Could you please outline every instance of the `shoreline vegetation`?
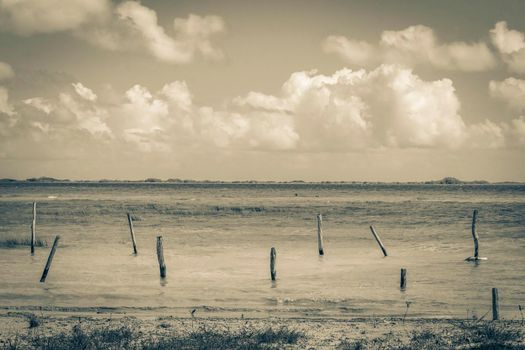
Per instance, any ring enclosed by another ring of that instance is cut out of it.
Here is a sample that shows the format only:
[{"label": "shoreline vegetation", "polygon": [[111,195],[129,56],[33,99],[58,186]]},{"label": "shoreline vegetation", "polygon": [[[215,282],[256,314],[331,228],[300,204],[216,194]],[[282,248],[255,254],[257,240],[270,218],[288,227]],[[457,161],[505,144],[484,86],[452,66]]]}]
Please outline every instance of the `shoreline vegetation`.
[{"label": "shoreline vegetation", "polygon": [[246,318],[242,317],[228,318],[153,316],[140,318],[135,316],[106,314],[80,315],[72,314],[64,315],[9,312],[0,314],[0,348],[12,350],[19,349],[133,349],[139,350],[164,349],[326,349],[350,350],[379,349],[413,350],[420,349],[434,350],[441,349],[472,349],[485,350],[494,349],[521,350],[525,349],[523,334],[524,323],[516,320],[495,321],[444,319],[417,319],[381,318],[337,320],[331,319],[316,319]]},{"label": "shoreline vegetation", "polygon": [[122,183],[127,184],[157,183],[161,184],[166,183],[189,184],[259,184],[263,185],[268,184],[303,184],[307,185],[312,184],[320,185],[327,184],[342,185],[346,184],[369,185],[379,185],[383,184],[390,185],[474,185],[501,184],[525,184],[522,182],[514,182],[510,181],[498,182],[491,182],[483,180],[464,181],[453,177],[446,177],[439,180],[403,182],[345,181],[305,181],[301,180],[281,181],[269,181],[247,180],[231,181],[209,180],[201,180],[170,178],[165,180],[157,178],[149,178],[138,180],[125,180],[111,179],[89,180],[82,180],[60,179],[49,177],[40,177],[36,178],[19,179],[7,178],[1,178],[0,183],[90,183],[101,183],[118,184]]}]

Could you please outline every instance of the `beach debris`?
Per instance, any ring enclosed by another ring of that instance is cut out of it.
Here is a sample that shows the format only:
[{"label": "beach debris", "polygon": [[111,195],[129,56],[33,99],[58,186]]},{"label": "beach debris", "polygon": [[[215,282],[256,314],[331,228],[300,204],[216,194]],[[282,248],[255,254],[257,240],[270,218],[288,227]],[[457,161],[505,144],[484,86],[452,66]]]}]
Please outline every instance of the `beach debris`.
[{"label": "beach debris", "polygon": [[156,244],[157,250],[157,256],[159,265],[160,273],[160,277],[165,279],[166,275],[166,267],[164,259],[163,250],[163,243],[162,236],[157,236],[157,246]]},{"label": "beach debris", "polygon": [[271,280],[274,281],[276,280],[276,250],[273,246],[270,251],[270,268]]},{"label": "beach debris", "polygon": [[370,225],[370,229],[374,237],[381,249],[384,255],[384,257],[388,257],[387,252],[373,225]]},{"label": "beach debris", "polygon": [[493,315],[492,319],[495,320],[499,320],[499,304],[498,289],[496,288],[492,288],[492,315]]},{"label": "beach debris", "polygon": [[405,268],[401,268],[400,275],[400,288],[401,290],[405,290],[406,288],[406,283],[407,269]]},{"label": "beach debris", "polygon": [[472,235],[474,243],[474,256],[470,257],[467,258],[466,261],[476,261],[487,260],[487,258],[483,257],[479,257],[479,248],[478,235],[476,229],[476,224],[478,212],[478,210],[474,210],[473,212],[472,223]]},{"label": "beach debris", "polygon": [[324,255],[323,239],[322,228],[322,216],[323,215],[319,214],[317,216],[317,229],[318,247],[319,255],[322,256]]},{"label": "beach debris", "polygon": [[133,252],[136,256],[137,252],[137,249],[135,236],[132,217],[130,213],[127,213],[127,215],[130,231],[132,242],[133,248]]},{"label": "beach debris", "polygon": [[189,313],[191,313],[191,317],[194,318],[195,316],[195,314],[197,310],[196,308],[194,309]]},{"label": "beach debris", "polygon": [[44,283],[47,277],[54,256],[57,248],[60,237],[61,236],[57,235],[54,240],[54,242],[49,255],[43,272],[40,281],[42,283]]},{"label": "beach debris", "polygon": [[31,255],[34,255],[35,251],[36,231],[36,202],[33,202],[33,217],[31,227]]}]

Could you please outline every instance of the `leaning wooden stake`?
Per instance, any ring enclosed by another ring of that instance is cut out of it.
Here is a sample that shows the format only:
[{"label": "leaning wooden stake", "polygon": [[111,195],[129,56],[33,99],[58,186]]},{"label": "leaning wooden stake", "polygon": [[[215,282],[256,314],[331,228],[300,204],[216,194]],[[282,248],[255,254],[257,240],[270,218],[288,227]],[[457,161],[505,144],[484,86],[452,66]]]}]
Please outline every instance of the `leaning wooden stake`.
[{"label": "leaning wooden stake", "polygon": [[48,273],[51,266],[52,261],[56,251],[60,237],[58,234],[55,238],[54,242],[52,247],[48,258],[43,272],[40,281],[41,283],[45,282]]},{"label": "leaning wooden stake", "polygon": [[272,246],[270,253],[270,268],[271,280],[274,281],[276,280],[276,249],[273,247]]},{"label": "leaning wooden stake", "polygon": [[472,222],[472,235],[474,243],[474,256],[466,259],[468,261],[472,261],[487,260],[487,258],[485,258],[479,257],[479,248],[478,235],[476,230],[476,226],[478,211],[474,209],[473,213]]},{"label": "leaning wooden stake", "polygon": [[319,255],[323,256],[324,254],[323,240],[322,229],[322,216],[323,215],[319,214],[317,216],[317,229],[318,243],[318,247]]},{"label": "leaning wooden stake", "polygon": [[387,257],[387,252],[384,246],[375,230],[374,226],[372,225],[371,224],[370,229],[375,239],[379,245],[385,257]]},{"label": "leaning wooden stake", "polygon": [[31,255],[34,255],[35,251],[36,233],[36,202],[33,202],[33,217],[31,227]]},{"label": "leaning wooden stake", "polygon": [[137,254],[137,249],[136,242],[133,225],[133,221],[131,216],[130,213],[127,213],[127,216],[130,230],[133,247],[133,253],[136,254]]},{"label": "leaning wooden stake", "polygon": [[163,245],[162,236],[157,236],[157,254],[160,272],[160,277],[165,279],[166,275],[166,266],[164,261],[163,250]]},{"label": "leaning wooden stake", "polygon": [[499,306],[498,293],[498,289],[496,288],[492,288],[492,310],[493,320],[499,320]]},{"label": "leaning wooden stake", "polygon": [[406,288],[406,280],[407,272],[406,268],[401,268],[400,281],[400,288],[401,290],[405,290]]}]

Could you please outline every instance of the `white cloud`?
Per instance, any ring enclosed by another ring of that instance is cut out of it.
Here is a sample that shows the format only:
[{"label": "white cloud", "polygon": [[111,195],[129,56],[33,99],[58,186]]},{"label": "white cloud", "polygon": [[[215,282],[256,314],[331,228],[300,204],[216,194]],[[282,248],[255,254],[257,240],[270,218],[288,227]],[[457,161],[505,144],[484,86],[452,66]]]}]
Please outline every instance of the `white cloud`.
[{"label": "white cloud", "polygon": [[472,43],[461,42],[439,43],[432,29],[422,25],[415,25],[399,31],[383,31],[380,41],[376,46],[366,42],[347,38],[343,36],[330,36],[325,39],[323,46],[325,52],[337,54],[351,64],[362,66],[370,66],[385,62],[409,65],[422,64],[429,64],[438,68],[448,70],[481,71],[493,68],[496,64],[496,60],[486,44],[482,42]]},{"label": "white cloud", "polygon": [[518,79],[511,77],[501,81],[490,81],[489,85],[489,89],[491,96],[502,100],[508,104],[512,108],[518,110],[525,110],[525,80]]},{"label": "white cloud", "polygon": [[515,30],[509,30],[506,21],[497,22],[495,26],[490,32],[491,38],[494,45],[499,51],[503,60],[508,66],[508,68],[512,71],[520,73],[525,73],[525,33]]},{"label": "white cloud", "polygon": [[154,153],[169,153],[224,150],[230,152],[253,150],[269,152],[279,150],[294,152],[351,152],[357,150],[416,149],[460,149],[516,147],[523,145],[525,120],[520,118],[504,123],[496,123],[489,120],[475,124],[466,124],[460,114],[460,106],[452,81],[448,79],[428,81],[422,79],[410,70],[396,65],[382,65],[372,71],[343,69],[327,76],[313,71],[294,72],[283,84],[279,94],[271,95],[253,91],[235,98],[223,108],[213,108],[196,104],[186,82],[174,81],[153,92],[138,83],[126,91],[120,99],[85,99],[79,94],[63,92],[54,101],[35,98],[23,101],[40,113],[24,113],[15,127],[34,139],[43,138],[63,138],[86,144],[102,141],[117,149]]},{"label": "white cloud", "polygon": [[84,86],[82,83],[78,82],[79,83],[73,83],[72,85],[74,88],[77,94],[84,99],[90,101],[94,101],[97,99],[97,95],[90,89]]},{"label": "white cloud", "polygon": [[[224,31],[224,24],[222,19],[217,16],[208,16],[202,17],[192,14],[186,19],[177,17],[174,21],[175,38],[170,37],[158,23],[157,15],[155,11],[146,7],[139,3],[134,1],[125,1],[117,6],[115,11],[121,21],[125,21],[132,29],[137,31],[144,40],[144,44],[153,56],[162,61],[173,63],[187,63],[193,60],[196,53],[200,53],[204,57],[215,59],[219,59],[223,57],[222,51],[216,48],[211,44],[210,37],[214,34]],[[103,45],[108,46],[107,42],[112,40],[109,35],[100,36]]]},{"label": "white cloud", "polygon": [[2,62],[0,62],[0,81],[2,80],[6,80],[11,78],[15,76],[14,71],[10,65],[6,63]]},{"label": "white cloud", "polygon": [[31,106],[44,113],[48,115],[54,110],[54,108],[50,102],[40,97],[33,97],[35,98],[30,98],[23,101],[26,104]]},{"label": "white cloud", "polygon": [[9,102],[8,90],[4,87],[0,86],[0,113],[3,113],[8,115],[9,116],[15,115],[14,108]]},{"label": "white cloud", "polygon": [[57,0],[0,0],[0,17],[2,25],[18,33],[26,35],[37,33],[45,33],[63,31],[74,29],[88,22],[106,17],[109,13],[110,9],[110,2],[107,0],[69,0],[65,1]]}]

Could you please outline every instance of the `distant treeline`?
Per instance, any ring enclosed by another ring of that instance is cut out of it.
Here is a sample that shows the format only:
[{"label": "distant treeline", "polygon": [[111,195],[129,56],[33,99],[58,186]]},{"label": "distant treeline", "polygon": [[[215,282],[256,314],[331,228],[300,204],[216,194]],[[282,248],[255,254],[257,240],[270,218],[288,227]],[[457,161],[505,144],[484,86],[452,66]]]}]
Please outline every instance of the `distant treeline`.
[{"label": "distant treeline", "polygon": [[[418,182],[382,182],[360,181],[324,181],[312,182],[300,180],[284,181],[258,181],[254,180],[234,181],[202,180],[171,178],[164,180],[156,178],[148,178],[141,180],[121,180],[111,179],[89,180],[80,180],[60,179],[49,177],[40,177],[36,178],[29,178],[24,180],[7,178],[0,179],[0,183],[18,182],[31,183],[118,183],[193,183],[200,184],[204,183],[217,184],[428,184],[432,185],[437,184],[449,185],[466,184],[490,184],[490,182],[483,180],[467,181],[463,181],[453,177],[447,177],[437,180]],[[519,182],[497,182],[500,184],[510,184]]]}]

